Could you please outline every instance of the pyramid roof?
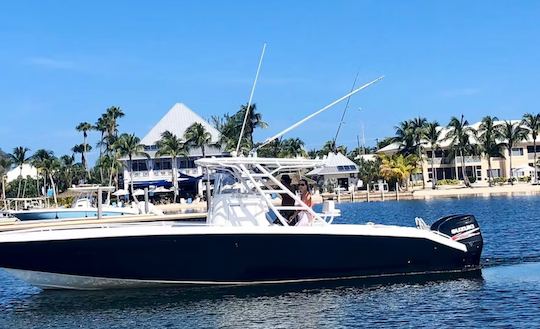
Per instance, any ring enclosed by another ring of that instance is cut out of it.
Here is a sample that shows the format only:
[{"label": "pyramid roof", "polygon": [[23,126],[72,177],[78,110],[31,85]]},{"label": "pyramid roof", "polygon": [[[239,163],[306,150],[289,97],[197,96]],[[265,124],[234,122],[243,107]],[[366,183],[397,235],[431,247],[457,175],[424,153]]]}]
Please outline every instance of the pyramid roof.
[{"label": "pyramid roof", "polygon": [[193,111],[183,103],[176,103],[171,108],[158,122],[144,137],[141,141],[141,144],[146,145],[155,145],[157,141],[161,138],[161,134],[167,130],[179,137],[182,138],[188,127],[195,123],[201,123],[204,127],[212,136],[212,142],[218,142],[219,138],[219,131],[212,126],[205,120]]}]

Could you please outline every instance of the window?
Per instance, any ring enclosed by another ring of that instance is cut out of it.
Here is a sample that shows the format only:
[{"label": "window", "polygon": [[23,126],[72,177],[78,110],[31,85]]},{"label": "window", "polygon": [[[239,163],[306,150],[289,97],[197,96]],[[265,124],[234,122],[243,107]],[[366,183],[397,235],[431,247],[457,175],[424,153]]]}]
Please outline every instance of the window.
[{"label": "window", "polygon": [[171,163],[171,159],[157,159],[155,160],[154,161],[154,167],[153,165],[154,170],[168,170],[172,169]]},{"label": "window", "polygon": [[[531,146],[527,146],[527,151],[529,154],[533,154],[534,152],[534,147],[532,144]],[[536,152],[539,153],[540,153],[540,145],[536,145]]]},{"label": "window", "polygon": [[[501,170],[499,169],[493,169],[491,170],[491,174],[490,176],[494,178],[501,177]],[[489,174],[489,169],[488,172]]]},{"label": "window", "polygon": [[135,171],[147,171],[147,165],[146,160],[133,160],[132,163],[132,170]]},{"label": "window", "polygon": [[523,154],[523,148],[512,148],[512,156],[523,156],[524,152]]}]

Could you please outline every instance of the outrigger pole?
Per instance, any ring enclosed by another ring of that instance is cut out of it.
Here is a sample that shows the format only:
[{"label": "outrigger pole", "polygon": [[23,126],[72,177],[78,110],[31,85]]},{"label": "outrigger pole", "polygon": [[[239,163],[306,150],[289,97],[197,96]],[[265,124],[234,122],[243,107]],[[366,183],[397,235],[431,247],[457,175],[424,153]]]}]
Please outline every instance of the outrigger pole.
[{"label": "outrigger pole", "polygon": [[236,149],[236,153],[238,156],[238,154],[243,136],[247,119],[249,115],[250,108],[255,89],[257,83],[260,70],[265,52],[266,47],[266,43],[264,43],[259,62],[254,82],[251,91],[243,122]]},{"label": "outrigger pole", "polygon": [[355,89],[344,96],[336,100],[319,110],[315,112],[294,124],[286,129],[275,135],[265,140],[262,144],[252,150],[255,151],[268,144],[274,140],[280,137],[299,126],[305,122],[323,112],[344,100],[375,83],[385,78],[382,76],[368,83],[367,83],[356,89]]}]

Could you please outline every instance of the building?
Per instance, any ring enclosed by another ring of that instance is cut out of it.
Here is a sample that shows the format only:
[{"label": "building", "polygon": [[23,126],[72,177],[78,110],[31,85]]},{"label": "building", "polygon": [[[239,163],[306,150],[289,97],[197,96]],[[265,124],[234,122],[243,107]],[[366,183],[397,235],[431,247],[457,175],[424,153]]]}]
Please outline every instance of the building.
[{"label": "building", "polygon": [[14,167],[6,173],[6,179],[7,183],[11,182],[15,180],[20,176],[24,177],[22,178],[26,178],[29,176],[33,179],[37,179],[38,175],[38,173],[37,168],[36,168],[30,164],[26,163],[22,165],[22,171],[21,173],[21,169],[18,165]]},{"label": "building", "polygon": [[[432,157],[434,154],[433,167],[438,179],[454,179],[463,180],[461,157],[452,157],[450,154],[450,141],[443,138],[450,130],[443,127],[441,135],[443,137],[435,151],[427,142],[424,144],[425,154],[423,158],[423,172],[419,179],[424,178],[426,183],[432,180],[432,171],[431,167]],[[512,158],[513,177],[534,177],[534,148],[531,134],[529,134],[527,139],[519,143],[511,150]],[[478,181],[487,181],[489,168],[488,159],[485,155],[468,155],[464,156],[465,170],[465,175],[475,178]],[[504,157],[491,157],[492,170],[491,177],[501,177],[510,178],[510,172],[509,154],[507,148],[501,147],[501,152]],[[391,155],[397,153],[400,149],[400,143],[393,143],[378,150],[377,153]],[[470,140],[472,144],[479,144],[474,135],[470,135]],[[469,126],[478,131],[481,121]],[[540,159],[540,144],[535,147]],[[498,121],[494,124],[499,124],[504,123],[503,121]],[[521,121],[513,120],[513,124]],[[538,167],[536,167],[537,175],[539,175]]]},{"label": "building", "polygon": [[[156,143],[160,140],[162,133],[168,130],[180,138],[183,138],[184,134],[188,127],[195,123],[201,123],[212,136],[212,143],[217,143],[219,140],[219,132],[212,126],[189,108],[184,103],[176,103],[141,140],[141,144],[145,145],[145,152],[149,154],[149,159],[143,156],[134,157],[131,165],[133,172],[133,178],[134,188],[157,187],[162,186],[166,188],[172,187],[172,158],[169,156],[156,157],[157,148]],[[194,148],[189,151],[189,157],[177,158],[178,180],[181,195],[191,196],[200,192],[202,187],[202,168],[196,166],[194,161],[202,156],[201,148]],[[222,156],[227,155],[220,147],[214,146],[207,146],[205,149],[206,156]],[[123,175],[123,181],[126,188],[130,183],[130,176],[127,168],[127,158],[123,158],[126,164]]]},{"label": "building", "polygon": [[345,190],[349,190],[355,187],[358,180],[357,177],[359,170],[356,164],[341,153],[336,153],[330,152],[327,156],[323,158],[324,163],[323,166],[314,169],[306,174],[308,176],[313,177],[319,184],[325,186],[334,185]]}]

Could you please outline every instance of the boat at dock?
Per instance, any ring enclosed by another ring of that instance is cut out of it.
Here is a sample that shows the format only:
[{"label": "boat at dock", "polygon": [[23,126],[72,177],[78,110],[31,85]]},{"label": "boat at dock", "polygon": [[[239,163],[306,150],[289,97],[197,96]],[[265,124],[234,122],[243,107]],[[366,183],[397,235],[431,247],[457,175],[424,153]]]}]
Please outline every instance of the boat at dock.
[{"label": "boat at dock", "polygon": [[[201,223],[170,222],[90,224],[64,225],[60,227],[41,227],[0,233],[0,266],[13,275],[34,285],[46,289],[95,289],[182,285],[224,285],[269,284],[296,282],[443,273],[463,273],[479,270],[483,241],[478,223],[472,215],[454,215],[441,218],[430,226],[417,217],[415,226],[407,227],[369,223],[358,225],[333,223],[339,213],[330,202],[325,203],[321,213],[317,213],[277,179],[277,175],[309,170],[321,165],[320,160],[243,157],[207,158],[197,160],[197,164],[216,172],[214,194],[206,221]],[[309,226],[289,226],[282,211],[293,211],[306,214],[310,219]],[[272,198],[276,195],[289,195],[295,202],[294,206],[275,205]]]},{"label": "boat at dock", "polygon": [[[123,216],[131,216],[146,213],[144,209],[145,204],[133,205],[126,206],[103,204],[100,197],[100,193],[114,191],[114,187],[88,186],[74,187],[69,189],[70,191],[78,194],[71,207],[48,207],[50,208],[40,207],[35,208],[31,207],[20,210],[12,210],[7,213],[21,221],[38,220],[48,220],[55,219],[59,220],[66,219],[95,218]],[[148,212],[159,214],[163,214],[150,203]]]}]

